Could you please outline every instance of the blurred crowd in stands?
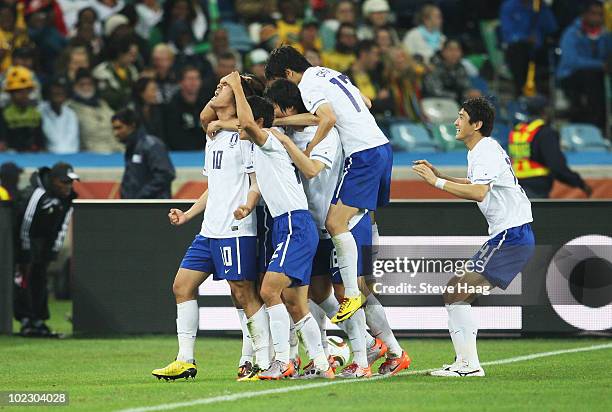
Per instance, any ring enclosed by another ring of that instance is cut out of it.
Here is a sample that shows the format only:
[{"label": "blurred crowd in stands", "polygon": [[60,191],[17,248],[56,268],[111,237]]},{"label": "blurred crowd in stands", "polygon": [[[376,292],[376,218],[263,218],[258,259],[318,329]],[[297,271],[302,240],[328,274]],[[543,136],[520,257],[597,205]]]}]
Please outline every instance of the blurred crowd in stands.
[{"label": "blurred crowd in stands", "polygon": [[[422,98],[437,97],[458,101],[482,94],[513,100],[534,92],[549,97],[552,105],[569,121],[594,124],[606,134],[608,62],[612,48],[608,28],[612,26],[612,2],[569,0],[445,0],[431,2],[412,0],[2,0],[0,4],[0,151],[71,153],[82,151],[105,153],[123,151],[122,145],[113,137],[111,119],[116,111],[130,106],[148,133],[161,139],[170,150],[202,150],[205,144],[199,122],[199,111],[212,96],[219,79],[234,70],[251,72],[262,78],[269,51],[281,44],[292,44],[314,65],[323,65],[346,73],[371,101],[374,114],[380,117],[401,117],[413,122],[426,122],[419,104]],[[493,32],[486,29],[491,22],[495,23]]]}]

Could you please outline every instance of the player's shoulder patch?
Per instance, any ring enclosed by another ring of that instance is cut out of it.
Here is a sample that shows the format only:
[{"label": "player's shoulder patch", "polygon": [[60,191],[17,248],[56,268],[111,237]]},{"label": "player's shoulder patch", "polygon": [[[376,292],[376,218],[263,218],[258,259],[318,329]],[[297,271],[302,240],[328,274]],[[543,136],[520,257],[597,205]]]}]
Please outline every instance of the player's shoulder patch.
[{"label": "player's shoulder patch", "polygon": [[315,74],[318,77],[323,77],[327,76],[330,72],[330,70],[326,68],[319,68]]}]

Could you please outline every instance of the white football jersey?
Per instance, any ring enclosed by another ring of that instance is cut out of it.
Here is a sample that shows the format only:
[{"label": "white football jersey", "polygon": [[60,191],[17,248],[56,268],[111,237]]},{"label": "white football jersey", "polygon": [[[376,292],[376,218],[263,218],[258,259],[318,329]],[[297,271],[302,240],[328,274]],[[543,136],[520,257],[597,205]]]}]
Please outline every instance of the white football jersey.
[{"label": "white football jersey", "polygon": [[323,67],[311,67],[306,70],[298,86],[306,109],[314,114],[321,104],[328,103],[332,106],[336,116],[336,125],[344,152],[347,157],[356,152],[379,146],[388,143],[388,139],[378,126],[374,118],[363,101],[359,89],[351,83],[347,76],[334,70]]},{"label": "white football jersey", "polygon": [[200,234],[209,238],[226,238],[242,236],[257,236],[257,225],[255,212],[243,219],[237,221],[232,214],[238,207],[246,203],[250,185],[249,173],[254,173],[253,158],[253,144],[248,141],[240,141],[238,132],[219,131],[213,140],[207,138],[205,153],[205,165],[203,174],[208,176],[208,199],[204,213],[204,217]]},{"label": "white football jersey", "polygon": [[308,210],[308,204],[302,183],[302,178],[283,145],[275,136],[268,132],[268,137],[265,144],[260,147],[254,144],[254,165],[261,194],[272,216],[276,217],[288,212],[296,210]]},{"label": "white football jersey", "polygon": [[468,153],[468,178],[472,184],[489,184],[490,189],[482,202],[478,202],[478,206],[485,217],[489,227],[488,234],[492,237],[507,229],[525,224],[533,221],[530,202],[514,174],[510,159],[505,151],[498,142],[490,137],[485,137],[476,144]]},{"label": "white football jersey", "polygon": [[[325,229],[325,221],[334,192],[338,182],[344,159],[341,145],[337,130],[334,127],[323,141],[313,148],[309,158],[322,162],[326,166],[318,175],[311,179],[305,179],[302,175],[304,190],[308,200],[308,209],[311,213],[316,224],[319,229]],[[304,150],[315,135],[317,128],[316,126],[309,126],[300,131],[293,131],[291,134],[292,139],[298,148]]]}]

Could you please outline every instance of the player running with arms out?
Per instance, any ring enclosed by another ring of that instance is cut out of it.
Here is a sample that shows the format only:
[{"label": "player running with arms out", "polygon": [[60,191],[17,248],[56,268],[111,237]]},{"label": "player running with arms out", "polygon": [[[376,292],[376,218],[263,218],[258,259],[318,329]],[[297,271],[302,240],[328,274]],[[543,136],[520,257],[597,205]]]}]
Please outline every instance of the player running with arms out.
[{"label": "player running with arms out", "polygon": [[[332,290],[332,275],[335,285],[336,295],[342,296],[343,292],[333,245],[325,227],[325,222],[331,199],[339,177],[343,158],[342,149],[336,129],[332,128],[327,137],[313,149],[308,158],[303,151],[316,133],[316,127],[295,127],[300,120],[310,121],[308,117],[301,116],[306,113],[298,87],[288,80],[278,79],[268,86],[264,95],[275,104],[275,117],[280,123],[293,125],[290,131],[291,138],[276,131],[272,132],[283,144],[301,173],[310,211],[319,230],[319,243],[313,263],[313,269],[309,291],[311,312],[319,324],[324,347],[326,343],[325,321],[327,317],[333,317],[338,309],[338,302]],[[365,329],[365,322],[369,321],[360,309],[354,316],[339,325],[349,336],[355,362],[344,369],[340,376],[349,378],[368,376],[368,368],[388,350],[383,340],[373,338]],[[362,212],[351,219],[349,226],[358,246],[358,268],[360,287],[366,296],[370,294],[362,276],[362,253],[370,249],[372,235],[370,218],[367,213]],[[391,355],[387,363],[394,363],[393,367],[380,367],[379,373],[396,373],[410,365],[408,358],[391,333],[389,343],[397,352]],[[388,325],[382,306],[376,301],[376,309],[383,311],[383,321],[375,317],[380,322]],[[365,310],[374,309],[374,303],[371,309],[369,304]],[[362,352],[367,346],[367,356]],[[307,365],[305,369],[306,376],[309,369]]]},{"label": "player running with arms out", "polygon": [[[252,143],[240,140],[237,132],[222,131],[212,140],[207,138],[204,173],[208,176],[208,188],[190,209],[184,212],[178,209],[171,209],[168,215],[172,225],[182,225],[204,211],[204,216],[201,231],[186,252],[174,280],[173,289],[177,305],[177,330],[179,350],[176,360],[165,367],[151,372],[154,376],[168,380],[184,377],[195,377],[197,371],[195,362],[194,349],[199,320],[199,312],[196,298],[199,287],[211,273],[215,280],[227,279],[236,303],[242,307],[246,317],[253,317],[262,304],[255,287],[256,273],[256,217],[250,214],[260,196],[255,177],[252,161]],[[237,116],[232,88],[219,84],[210,105],[220,119],[228,119]],[[248,78],[240,78],[248,95],[255,93]],[[262,361],[258,356],[257,360],[267,366],[270,360],[265,357]]]},{"label": "player running with arms out", "polygon": [[274,252],[268,266],[260,291],[269,317],[271,338],[275,349],[275,359],[269,368],[259,373],[259,379],[279,379],[293,375],[294,365],[289,360],[290,354],[289,341],[290,315],[294,322],[297,334],[301,337],[309,356],[313,360],[316,377],[331,378],[335,377],[323,350],[319,329],[308,308],[308,288],[313,260],[318,240],[316,228],[310,214],[300,177],[284,147],[269,131],[262,129],[271,127],[274,117],[274,109],[271,103],[257,96],[245,97],[236,71],[221,80],[232,86],[236,98],[238,118],[241,129],[241,138],[250,140],[255,144],[254,163],[262,196],[274,219],[272,234]]},{"label": "player running with arms out", "polygon": [[477,324],[472,315],[471,304],[478,295],[469,291],[498,287],[505,290],[531,258],[535,247],[534,236],[531,229],[532,216],[530,203],[513,172],[509,157],[497,142],[490,137],[493,126],[495,113],[491,103],[483,97],[466,100],[455,123],[457,130],[456,140],[462,140],[468,149],[468,178],[454,178],[442,174],[426,160],[415,161],[414,171],[431,185],[464,199],[476,201],[488,224],[489,239],[472,258],[475,268],[482,269],[452,278],[443,297],[449,316],[448,325],[456,356],[456,362],[430,374],[434,376],[467,377],[486,375],[479,362],[476,345]]},{"label": "player running with arms out", "polygon": [[329,133],[333,126],[337,128],[345,155],[344,170],[333,197],[326,221],[326,227],[330,234],[337,253],[339,267],[345,289],[345,294],[336,315],[332,318],[332,322],[337,323],[348,319],[363,305],[364,301],[359,290],[357,278],[357,268],[358,254],[356,241],[349,230],[349,221],[362,210],[372,211],[388,203],[391,178],[392,160],[391,146],[369,111],[367,102],[356,87],[352,85],[347,76],[333,70],[322,67],[312,67],[300,53],[290,46],[282,46],[272,51],[266,69],[266,78],[270,80],[281,78],[289,80],[298,85],[306,109],[320,118],[319,125],[314,137],[305,151],[307,156]]}]

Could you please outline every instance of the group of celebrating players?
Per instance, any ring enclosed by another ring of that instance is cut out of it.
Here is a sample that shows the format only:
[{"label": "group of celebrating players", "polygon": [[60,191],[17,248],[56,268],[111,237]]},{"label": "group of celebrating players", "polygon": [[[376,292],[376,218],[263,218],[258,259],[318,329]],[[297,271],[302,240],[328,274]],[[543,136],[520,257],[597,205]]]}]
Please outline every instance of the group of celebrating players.
[{"label": "group of celebrating players", "polygon": [[[366,378],[372,376],[371,366],[381,357],[387,357],[377,370],[380,375],[394,375],[410,366],[411,360],[395,338],[383,308],[367,286],[367,262],[375,257],[378,234],[373,211],[389,202],[393,154],[390,143],[369,112],[370,101],[343,74],[324,67],[312,67],[300,53],[288,45],[273,50],[266,67],[267,87],[255,77],[234,72],[220,80],[214,96],[201,112],[201,122],[207,133],[204,173],[208,178],[208,188],[189,210],[171,209],[168,215],[172,225],[181,225],[204,211],[203,227],[185,254],[172,286],[177,305],[178,356],[168,366],[152,371],[154,377],[169,379],[195,377],[197,371],[194,350],[199,321],[197,295],[199,286],[212,274],[214,280],[228,280],[241,325],[243,342],[237,380],[242,381],[293,378]],[[526,262],[526,254],[505,248],[509,241],[512,245],[529,244],[531,205],[516,182],[508,182],[505,155],[488,141],[478,146],[490,156],[481,155],[468,172],[469,180],[446,177],[425,160],[415,162],[414,171],[432,185],[464,198],[477,200],[489,222],[491,239],[479,252],[494,269],[494,275],[472,273],[462,279],[469,284],[506,287]],[[455,362],[440,369],[435,376],[484,376],[476,351],[476,327],[470,311],[474,296],[444,295],[449,315],[449,328],[456,352]],[[486,118],[491,104],[481,98],[465,103],[457,121],[458,139],[462,133],[466,147],[488,138],[493,119]],[[326,333],[327,318],[340,327],[349,338],[353,361],[336,375],[337,361],[328,352]],[[505,202],[511,192],[514,212],[521,216],[500,232],[490,226],[495,217],[480,205],[487,202]],[[300,374],[299,343],[301,339],[309,359]],[[521,227],[521,233],[509,233]]]}]

